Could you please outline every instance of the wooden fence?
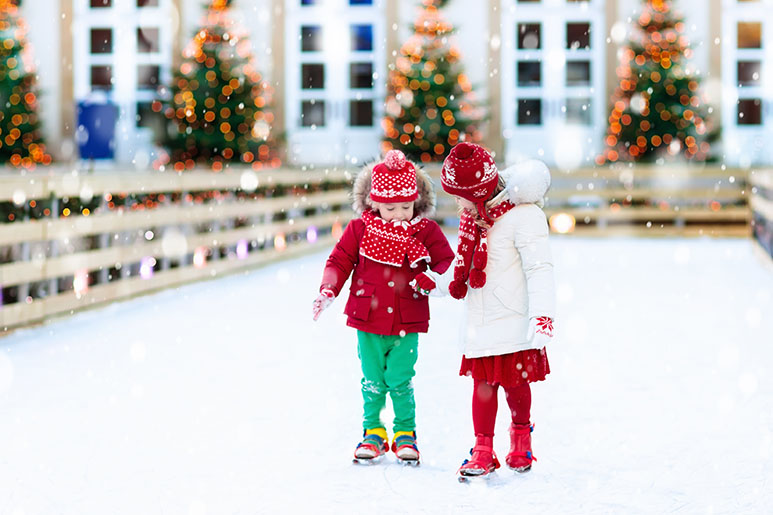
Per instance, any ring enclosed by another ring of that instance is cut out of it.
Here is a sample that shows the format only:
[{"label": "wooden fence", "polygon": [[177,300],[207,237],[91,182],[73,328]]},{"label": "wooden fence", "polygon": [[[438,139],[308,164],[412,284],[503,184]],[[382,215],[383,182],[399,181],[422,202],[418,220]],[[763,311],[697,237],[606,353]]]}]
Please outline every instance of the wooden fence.
[{"label": "wooden fence", "polygon": [[[349,196],[352,170],[309,170],[281,169],[256,172],[248,169],[214,173],[207,171],[148,173],[118,170],[88,174],[57,170],[25,175],[13,170],[0,174],[0,235],[0,284],[2,291],[0,330],[6,330],[96,305],[239,270],[332,245],[352,215]],[[755,181],[753,201],[755,237],[770,254],[773,228],[773,182],[768,175],[716,168],[639,167],[616,169],[589,169],[566,173],[555,171],[546,207],[553,231],[587,235],[633,234],[651,236],[747,236],[751,235],[750,179]],[[450,228],[457,225],[456,207],[450,197],[439,192],[438,220]],[[437,178],[440,169],[430,166],[430,174]]]},{"label": "wooden fence", "polygon": [[[720,167],[696,167],[672,165],[658,167],[641,165],[634,167],[578,169],[571,172],[551,170],[552,182],[546,201],[545,209],[554,232],[569,232],[581,235],[607,236],[618,235],[651,236],[734,236],[745,237],[750,235],[749,188],[746,171],[724,169]],[[455,217],[456,208],[451,200],[446,198],[439,208],[439,217]]]},{"label": "wooden fence", "polygon": [[0,307],[0,329],[6,330],[93,305],[243,269],[332,244],[351,216],[349,197],[350,176],[344,171],[319,171],[279,170],[234,172],[139,173],[121,170],[106,174],[0,175],[0,203],[10,223],[0,224],[0,281],[3,303]]},{"label": "wooden fence", "polygon": [[750,181],[752,188],[751,206],[752,216],[752,224],[753,236],[761,249],[767,256],[773,260],[773,170],[766,170],[764,171],[757,171],[751,174]]}]

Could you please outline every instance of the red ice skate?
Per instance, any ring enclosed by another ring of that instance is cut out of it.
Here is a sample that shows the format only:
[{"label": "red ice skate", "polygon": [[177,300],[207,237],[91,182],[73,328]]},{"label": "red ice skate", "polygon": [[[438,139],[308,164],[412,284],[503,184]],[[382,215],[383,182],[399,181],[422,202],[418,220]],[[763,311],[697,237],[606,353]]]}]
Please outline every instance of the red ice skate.
[{"label": "red ice skate", "polygon": [[493,450],[493,437],[477,435],[475,445],[471,450],[471,458],[465,460],[458,471],[459,481],[464,482],[470,479],[479,478],[486,478],[500,466],[500,464]]},{"label": "red ice skate", "polygon": [[510,431],[511,445],[510,450],[506,458],[506,463],[509,468],[521,473],[529,471],[531,468],[532,461],[538,461],[533,455],[531,445],[531,436],[534,426],[527,424],[511,424]]}]

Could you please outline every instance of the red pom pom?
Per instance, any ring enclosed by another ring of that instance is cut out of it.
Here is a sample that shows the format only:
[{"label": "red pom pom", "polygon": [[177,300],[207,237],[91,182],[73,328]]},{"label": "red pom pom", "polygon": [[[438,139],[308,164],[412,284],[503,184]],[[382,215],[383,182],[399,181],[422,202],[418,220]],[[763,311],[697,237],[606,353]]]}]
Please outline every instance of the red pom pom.
[{"label": "red pom pom", "polygon": [[482,270],[486,268],[487,262],[487,251],[482,249],[474,253],[473,260],[473,268],[475,269]]},{"label": "red pom pom", "polygon": [[391,150],[385,155],[384,163],[388,169],[393,170],[401,170],[405,166],[406,160],[405,156],[402,151],[396,150]]},{"label": "red pom pom", "polygon": [[463,282],[454,280],[450,283],[449,288],[449,292],[452,297],[456,299],[461,299],[465,297],[468,289],[467,284]]},{"label": "red pom pom", "polygon": [[453,152],[458,159],[468,159],[474,154],[475,150],[475,146],[465,142],[463,142],[458,144],[453,148]]},{"label": "red pom pom", "polygon": [[477,289],[483,287],[486,282],[486,274],[483,270],[473,269],[470,273],[470,279],[469,281],[470,287]]}]

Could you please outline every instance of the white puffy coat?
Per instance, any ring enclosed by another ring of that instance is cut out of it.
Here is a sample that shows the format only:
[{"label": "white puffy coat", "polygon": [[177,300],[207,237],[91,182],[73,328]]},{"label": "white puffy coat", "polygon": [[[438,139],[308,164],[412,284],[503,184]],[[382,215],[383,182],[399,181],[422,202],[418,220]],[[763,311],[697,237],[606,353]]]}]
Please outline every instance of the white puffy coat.
[{"label": "white puffy coat", "polygon": [[[527,338],[529,318],[537,316],[555,317],[555,288],[551,253],[548,242],[548,227],[545,215],[540,206],[550,183],[549,170],[540,161],[528,161],[500,172],[506,181],[507,187],[493,202],[508,198],[517,206],[499,218],[488,232],[488,259],[485,271],[487,278],[486,284],[480,289],[469,288],[464,300],[465,312],[461,332],[464,354],[468,358],[497,355],[535,348]],[[447,294],[449,284],[453,278],[453,266],[442,276],[436,277],[439,293]]]}]

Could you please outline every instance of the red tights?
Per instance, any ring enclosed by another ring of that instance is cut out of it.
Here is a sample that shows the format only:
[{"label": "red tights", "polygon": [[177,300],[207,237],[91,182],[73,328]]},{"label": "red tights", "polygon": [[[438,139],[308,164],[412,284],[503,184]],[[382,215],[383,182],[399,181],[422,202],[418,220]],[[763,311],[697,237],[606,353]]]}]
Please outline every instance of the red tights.
[{"label": "red tights", "polygon": [[[472,411],[475,434],[493,437],[497,412],[498,402],[497,395],[499,385],[491,385],[481,380],[475,380],[472,403]],[[510,409],[513,423],[518,424],[528,424],[530,420],[531,392],[529,382],[518,386],[506,388],[504,386],[507,402]]]}]

